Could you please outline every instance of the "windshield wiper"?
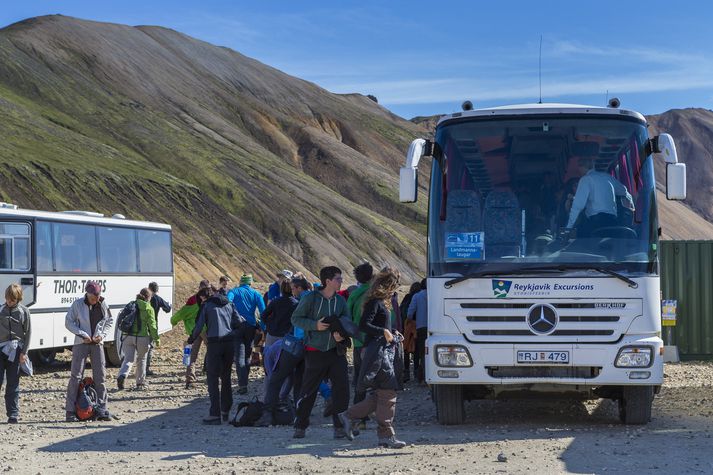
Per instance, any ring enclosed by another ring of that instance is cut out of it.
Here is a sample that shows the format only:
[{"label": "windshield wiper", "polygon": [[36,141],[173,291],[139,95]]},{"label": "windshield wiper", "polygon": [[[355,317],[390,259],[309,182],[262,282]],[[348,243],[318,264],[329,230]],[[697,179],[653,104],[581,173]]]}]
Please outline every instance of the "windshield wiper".
[{"label": "windshield wiper", "polygon": [[572,266],[559,265],[555,266],[548,266],[530,267],[519,269],[515,269],[499,271],[493,271],[489,270],[470,274],[455,278],[445,282],[444,287],[448,289],[454,285],[474,278],[490,276],[507,275],[525,275],[533,273],[539,273],[556,272],[561,273],[570,270],[592,270],[615,277],[626,283],[632,288],[638,288],[638,283],[626,276],[622,274],[605,268],[593,266]]},{"label": "windshield wiper", "polygon": [[629,285],[629,287],[634,288],[634,289],[638,288],[638,283],[626,276],[622,274],[605,268],[597,267],[586,267],[588,268],[617,278],[623,281]]},{"label": "windshield wiper", "polygon": [[531,267],[520,269],[514,269],[498,271],[496,270],[487,270],[469,274],[449,280],[444,285],[445,288],[450,288],[454,285],[474,278],[491,276],[510,275],[524,275],[536,272],[563,272],[567,269],[562,266],[543,266],[541,267]]}]

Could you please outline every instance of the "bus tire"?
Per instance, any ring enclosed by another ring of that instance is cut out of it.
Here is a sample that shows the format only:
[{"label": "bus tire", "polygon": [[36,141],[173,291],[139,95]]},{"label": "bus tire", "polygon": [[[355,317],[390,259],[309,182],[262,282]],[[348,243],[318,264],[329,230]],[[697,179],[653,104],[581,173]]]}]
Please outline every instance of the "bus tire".
[{"label": "bus tire", "polygon": [[57,353],[56,349],[43,349],[39,350],[32,350],[29,354],[30,358],[34,365],[39,366],[48,366],[55,362]]},{"label": "bus tire", "polygon": [[631,386],[629,387],[624,387],[622,391],[622,396],[619,402],[619,414],[621,422],[625,424],[637,425],[646,424],[650,421],[652,412],[652,407],[654,391],[652,386]]},{"label": "bus tire", "polygon": [[105,352],[106,360],[108,365],[114,367],[118,367],[122,365],[123,359],[123,354],[120,354],[120,348],[116,342],[112,342],[105,345]]},{"label": "bus tire", "polygon": [[438,422],[443,425],[457,425],[462,424],[465,420],[464,396],[462,386],[458,385],[434,385],[434,393],[436,405]]}]

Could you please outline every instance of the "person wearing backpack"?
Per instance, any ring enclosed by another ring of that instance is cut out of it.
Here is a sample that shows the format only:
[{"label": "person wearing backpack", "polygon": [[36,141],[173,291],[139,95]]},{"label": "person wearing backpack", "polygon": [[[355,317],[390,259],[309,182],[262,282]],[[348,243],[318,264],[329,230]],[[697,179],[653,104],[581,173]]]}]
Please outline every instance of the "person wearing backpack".
[{"label": "person wearing backpack", "polygon": [[8,424],[17,424],[19,415],[19,385],[21,369],[21,365],[27,364],[27,350],[29,346],[31,333],[30,313],[26,306],[20,305],[23,297],[22,287],[17,284],[11,284],[5,291],[5,303],[0,309],[0,389],[5,381],[5,404]]},{"label": "person wearing backpack", "polygon": [[88,281],[85,286],[85,295],[74,302],[67,313],[65,319],[65,327],[76,336],[72,352],[71,374],[68,384],[65,405],[67,423],[78,421],[75,413],[78,388],[84,372],[85,362],[88,356],[91,361],[92,373],[98,400],[97,420],[109,421],[111,417],[107,407],[107,393],[105,381],[106,373],[105,355],[103,345],[103,341],[111,334],[113,323],[113,318],[107,304],[101,295],[102,285],[95,281]]},{"label": "person wearing backpack", "polygon": [[[203,420],[204,424],[213,425],[221,425],[221,419],[227,422],[229,412],[233,402],[231,382],[231,372],[234,355],[236,334],[245,323],[245,319],[240,316],[233,303],[228,300],[226,296],[216,292],[210,296],[200,309],[194,330],[188,340],[189,345],[198,339],[204,326],[206,327],[207,347],[206,363],[207,367],[207,379],[210,402],[209,416]],[[209,296],[211,289],[203,289],[198,295]]]},{"label": "person wearing backpack", "polygon": [[135,305],[137,310],[135,319],[128,332],[122,335],[124,356],[117,380],[117,386],[120,390],[124,389],[124,383],[136,358],[136,390],[146,390],[146,365],[148,353],[152,342],[158,347],[160,343],[154,311],[150,303],[151,297],[151,291],[147,288],[143,288],[136,297]]}]

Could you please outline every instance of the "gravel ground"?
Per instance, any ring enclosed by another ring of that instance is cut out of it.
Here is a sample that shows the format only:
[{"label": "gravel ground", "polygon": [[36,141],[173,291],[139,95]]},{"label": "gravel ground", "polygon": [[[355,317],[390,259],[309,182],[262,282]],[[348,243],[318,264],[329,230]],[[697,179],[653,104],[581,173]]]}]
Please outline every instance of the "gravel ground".
[{"label": "gravel ground", "polygon": [[[151,472],[248,473],[257,472],[308,473],[608,473],[713,473],[713,413],[711,389],[713,365],[708,363],[667,364],[665,387],[655,401],[653,421],[645,427],[620,426],[614,402],[489,401],[468,403],[468,424],[455,427],[438,426],[428,389],[411,384],[398,396],[396,428],[398,436],[411,444],[399,451],[376,448],[373,424],[353,442],[332,439],[330,420],[321,417],[321,407],[316,407],[306,439],[293,441],[290,428],[235,428],[229,425],[207,427],[199,423],[208,411],[207,392],[203,384],[192,390],[185,390],[181,362],[182,328],[162,336],[162,348],[156,352],[154,368],[157,373],[146,392],[132,392],[133,380],[127,380],[127,390],[116,391],[117,368],[109,368],[110,410],[120,418],[110,422],[64,423],[63,402],[69,370],[69,351],[59,355],[57,364],[21,381],[21,422],[16,426],[0,424],[0,471],[20,473],[72,473],[88,469],[98,473],[119,472]],[[236,397],[236,402],[255,397],[261,392],[262,373],[253,368],[250,394]]]}]

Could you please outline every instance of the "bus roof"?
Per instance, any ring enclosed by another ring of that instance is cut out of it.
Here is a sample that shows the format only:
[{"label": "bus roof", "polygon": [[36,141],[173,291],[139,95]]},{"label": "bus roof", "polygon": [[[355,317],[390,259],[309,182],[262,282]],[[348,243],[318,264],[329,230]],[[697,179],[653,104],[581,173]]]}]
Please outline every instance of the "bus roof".
[{"label": "bus roof", "polygon": [[623,116],[632,117],[646,123],[645,117],[638,112],[624,109],[605,107],[573,104],[553,103],[534,103],[530,104],[520,104],[503,106],[459,112],[442,116],[438,121],[438,125],[448,120],[472,117],[495,116],[495,117],[508,116],[535,115],[550,114],[554,115],[565,114],[579,114],[606,115],[619,117]]},{"label": "bus roof", "polygon": [[170,230],[171,226],[167,224],[153,222],[129,220],[120,218],[106,217],[97,213],[78,211],[54,212],[14,208],[3,203],[3,205],[0,209],[0,219],[6,218],[19,219],[17,218],[40,219],[76,223],[82,223],[99,224],[117,227],[134,227],[152,229]]}]

